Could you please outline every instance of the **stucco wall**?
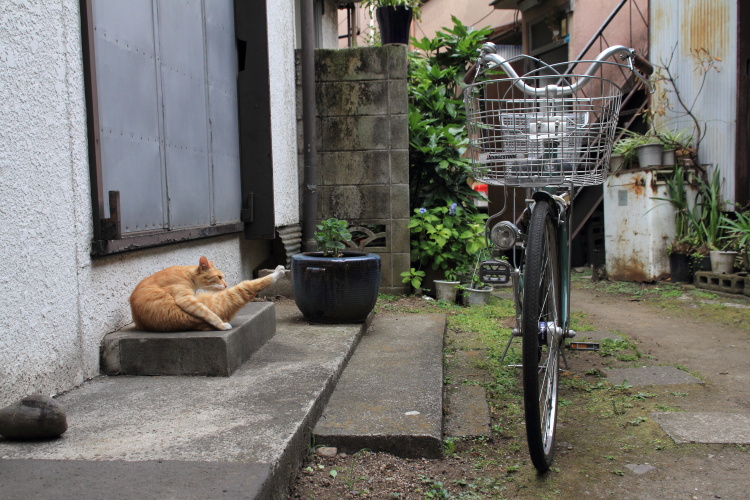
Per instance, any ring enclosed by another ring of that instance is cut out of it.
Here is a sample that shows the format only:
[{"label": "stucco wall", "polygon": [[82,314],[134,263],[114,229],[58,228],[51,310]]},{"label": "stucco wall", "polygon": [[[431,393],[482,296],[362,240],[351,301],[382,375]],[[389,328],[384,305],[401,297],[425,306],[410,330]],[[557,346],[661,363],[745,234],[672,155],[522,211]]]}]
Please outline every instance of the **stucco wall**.
[{"label": "stucco wall", "polygon": [[295,31],[294,4],[290,2],[280,2],[273,0],[267,0],[268,33],[269,41],[269,69],[271,116],[271,123],[273,138],[274,202],[276,227],[299,223],[299,200],[297,192],[297,180],[296,121],[289,118],[295,116],[295,75],[294,37]]},{"label": "stucco wall", "polygon": [[0,1],[0,173],[0,262],[4,263],[0,276],[3,298],[0,304],[0,407],[34,392],[53,394],[68,390],[99,374],[99,345],[103,336],[131,322],[127,297],[140,279],[169,265],[195,263],[204,254],[224,270],[230,284],[251,276],[252,271],[268,254],[268,242],[247,242],[236,234],[97,259],[89,257],[92,229],[79,6],[79,0]]}]

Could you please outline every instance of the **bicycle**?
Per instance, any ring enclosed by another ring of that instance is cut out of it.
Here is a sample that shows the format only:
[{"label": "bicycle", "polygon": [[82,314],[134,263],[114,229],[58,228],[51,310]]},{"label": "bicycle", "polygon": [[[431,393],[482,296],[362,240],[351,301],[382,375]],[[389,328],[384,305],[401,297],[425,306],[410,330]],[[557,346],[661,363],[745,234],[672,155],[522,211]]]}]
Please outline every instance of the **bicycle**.
[{"label": "bicycle", "polygon": [[[516,325],[503,355],[503,360],[514,337],[521,337],[521,368],[527,440],[532,463],[540,473],[548,470],[553,460],[557,416],[560,357],[567,363],[564,352],[566,340],[576,335],[570,328],[570,262],[572,206],[576,189],[604,183],[608,172],[609,161],[624,90],[611,78],[626,69],[652,91],[647,79],[635,67],[650,75],[651,65],[632,50],[621,45],[608,48],[591,61],[579,61],[550,65],[526,55],[507,60],[498,55],[495,44],[487,43],[481,49],[479,58],[467,75],[464,97],[474,178],[479,182],[505,187],[504,208],[487,220],[485,233],[491,258],[478,264],[480,281],[489,284],[512,284],[516,313]],[[495,222],[508,208],[508,187],[526,189],[525,207],[520,218]],[[514,68],[519,63],[533,64],[536,68],[519,76]],[[571,73],[571,69],[579,62],[590,62],[585,73]],[[615,56],[621,57],[625,64],[607,60]],[[595,348],[592,344],[576,343],[587,350]],[[499,257],[510,251],[512,262]]]}]

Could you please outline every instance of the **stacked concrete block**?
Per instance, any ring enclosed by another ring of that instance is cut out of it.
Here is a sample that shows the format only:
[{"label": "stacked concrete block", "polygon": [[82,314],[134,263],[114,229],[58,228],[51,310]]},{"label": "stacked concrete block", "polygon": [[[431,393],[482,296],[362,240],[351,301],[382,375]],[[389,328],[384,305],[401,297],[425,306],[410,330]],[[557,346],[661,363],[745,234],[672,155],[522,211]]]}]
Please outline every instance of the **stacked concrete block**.
[{"label": "stacked concrete block", "polygon": [[316,75],[320,177],[318,191],[318,220],[334,217],[347,220],[352,228],[371,241],[361,250],[380,254],[382,262],[381,293],[403,293],[408,290],[401,280],[400,273],[409,270],[409,146],[407,84],[407,50],[405,46],[388,46],[316,51]]},{"label": "stacked concrete block", "polygon": [[719,292],[735,294],[744,294],[750,296],[750,286],[746,286],[747,278],[736,274],[718,274],[710,272],[702,271],[695,273],[694,283],[697,287]]}]

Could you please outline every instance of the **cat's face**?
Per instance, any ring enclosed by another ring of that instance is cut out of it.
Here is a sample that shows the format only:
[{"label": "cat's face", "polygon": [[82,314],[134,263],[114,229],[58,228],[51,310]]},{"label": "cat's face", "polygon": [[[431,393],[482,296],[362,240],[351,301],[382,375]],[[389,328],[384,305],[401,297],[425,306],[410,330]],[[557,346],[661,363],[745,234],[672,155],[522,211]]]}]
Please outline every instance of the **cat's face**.
[{"label": "cat's face", "polygon": [[200,288],[208,290],[223,290],[227,288],[224,275],[220,270],[215,267],[213,261],[207,261],[206,257],[201,257],[198,271],[197,282]]}]

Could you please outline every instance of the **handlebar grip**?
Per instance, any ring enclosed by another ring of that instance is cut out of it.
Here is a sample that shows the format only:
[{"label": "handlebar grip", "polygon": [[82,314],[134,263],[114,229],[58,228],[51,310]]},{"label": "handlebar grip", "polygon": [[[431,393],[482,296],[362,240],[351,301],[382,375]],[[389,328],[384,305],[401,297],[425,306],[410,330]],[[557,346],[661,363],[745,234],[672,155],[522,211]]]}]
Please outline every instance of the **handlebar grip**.
[{"label": "handlebar grip", "polygon": [[467,72],[463,79],[463,82],[468,85],[469,85],[473,84],[476,78],[478,70],[478,66],[475,62]]},{"label": "handlebar grip", "polygon": [[649,61],[639,54],[635,53],[633,62],[634,66],[646,76],[650,76],[654,71],[654,67]]}]

